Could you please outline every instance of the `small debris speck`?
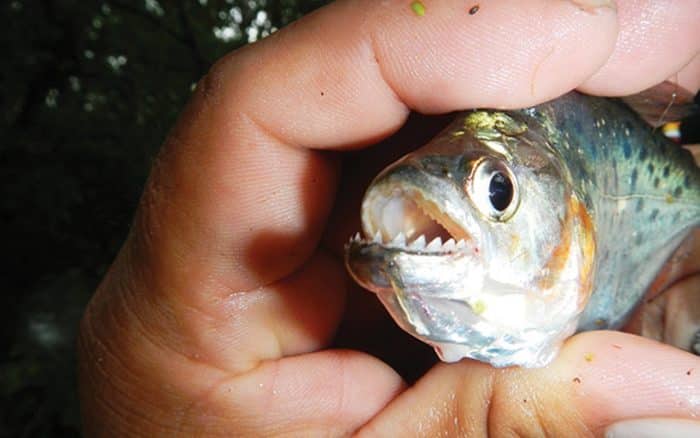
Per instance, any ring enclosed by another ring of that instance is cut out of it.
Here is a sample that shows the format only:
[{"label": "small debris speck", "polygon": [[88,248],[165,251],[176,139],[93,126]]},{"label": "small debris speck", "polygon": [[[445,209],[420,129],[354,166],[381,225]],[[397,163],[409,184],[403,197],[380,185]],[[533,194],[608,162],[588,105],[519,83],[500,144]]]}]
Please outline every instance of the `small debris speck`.
[{"label": "small debris speck", "polygon": [[325,96],[325,92],[322,91],[320,94],[322,95],[320,96]]},{"label": "small debris speck", "polygon": [[523,402],[526,403],[527,403],[527,399],[523,399]]},{"label": "small debris speck", "polygon": [[581,383],[581,379],[579,377],[575,377],[573,380],[574,383]]},{"label": "small debris speck", "polygon": [[478,4],[476,5],[475,5],[469,9],[469,13],[470,15],[474,15],[479,11],[480,7]]},{"label": "small debris speck", "polygon": [[478,300],[472,305],[472,309],[475,314],[480,315],[486,310],[486,305],[482,300]]},{"label": "small debris speck", "polygon": [[425,8],[424,4],[420,1],[413,1],[411,4],[411,8],[414,13],[418,16],[424,16],[425,14]]},{"label": "small debris speck", "polygon": [[694,370],[695,369],[690,369],[686,371],[686,375],[690,376]]},{"label": "small debris speck", "polygon": [[588,352],[590,353],[584,353],[584,358],[587,362],[591,362],[593,361],[594,357],[593,353]]},{"label": "small debris speck", "polygon": [[622,347],[621,346],[616,344],[612,344],[612,347],[618,349],[622,349]]}]

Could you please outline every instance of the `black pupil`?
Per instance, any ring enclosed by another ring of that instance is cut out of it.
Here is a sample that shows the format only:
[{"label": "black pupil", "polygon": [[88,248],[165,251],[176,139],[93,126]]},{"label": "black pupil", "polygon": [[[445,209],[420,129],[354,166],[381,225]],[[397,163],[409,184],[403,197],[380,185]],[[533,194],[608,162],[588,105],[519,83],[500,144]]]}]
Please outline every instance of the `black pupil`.
[{"label": "black pupil", "polygon": [[513,186],[511,180],[501,172],[496,172],[491,175],[491,180],[489,184],[489,198],[492,205],[497,211],[502,212],[510,205],[513,197]]}]

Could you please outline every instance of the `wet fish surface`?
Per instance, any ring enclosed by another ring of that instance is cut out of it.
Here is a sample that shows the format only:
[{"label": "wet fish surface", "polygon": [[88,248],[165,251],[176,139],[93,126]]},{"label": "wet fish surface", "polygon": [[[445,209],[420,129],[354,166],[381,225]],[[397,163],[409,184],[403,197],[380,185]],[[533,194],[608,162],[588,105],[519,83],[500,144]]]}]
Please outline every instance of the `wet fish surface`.
[{"label": "wet fish surface", "polygon": [[620,328],[628,319],[666,261],[683,240],[700,222],[700,172],[690,154],[652,129],[637,114],[619,100],[594,97],[573,92],[536,107],[516,111],[478,110],[460,113],[448,127],[427,145],[405,156],[379,174],[367,190],[361,207],[362,229],[346,246],[346,266],[357,283],[376,293],[397,323],[406,331],[434,347],[442,360],[455,361],[468,357],[499,366],[544,366],[554,358],[564,340],[578,331]]}]

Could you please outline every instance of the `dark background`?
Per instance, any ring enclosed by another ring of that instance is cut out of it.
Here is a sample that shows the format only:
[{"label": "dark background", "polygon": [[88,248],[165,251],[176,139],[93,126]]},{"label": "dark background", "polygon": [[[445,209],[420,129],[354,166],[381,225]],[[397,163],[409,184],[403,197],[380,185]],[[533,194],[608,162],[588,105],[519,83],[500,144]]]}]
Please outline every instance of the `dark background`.
[{"label": "dark background", "polygon": [[[81,312],[125,236],[153,156],[189,96],[193,86],[215,60],[230,50],[263,37],[326,2],[322,0],[25,0],[3,0],[0,9],[0,199],[2,242],[0,310],[0,437],[79,436],[79,421],[76,388],[74,340]],[[700,135],[695,127],[695,142]]]},{"label": "dark background", "polygon": [[195,84],[217,58],[237,47],[264,36],[326,2],[319,0],[3,0],[0,7],[0,206],[2,252],[0,294],[0,437],[49,436],[78,436],[79,426],[75,369],[74,337],[83,308],[124,238],[152,159]]}]

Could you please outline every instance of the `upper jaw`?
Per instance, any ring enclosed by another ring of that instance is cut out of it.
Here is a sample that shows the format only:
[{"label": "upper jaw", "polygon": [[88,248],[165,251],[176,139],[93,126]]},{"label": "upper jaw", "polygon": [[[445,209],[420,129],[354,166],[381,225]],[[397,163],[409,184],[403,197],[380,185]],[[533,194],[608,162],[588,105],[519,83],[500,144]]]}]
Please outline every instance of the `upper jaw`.
[{"label": "upper jaw", "polygon": [[463,192],[451,179],[430,174],[413,165],[406,164],[392,168],[388,172],[379,176],[372,185],[365,196],[362,207],[362,223],[364,239],[360,236],[355,236],[354,240],[403,250],[410,253],[421,254],[450,253],[468,250],[477,245],[478,228],[467,210],[468,202]]}]

